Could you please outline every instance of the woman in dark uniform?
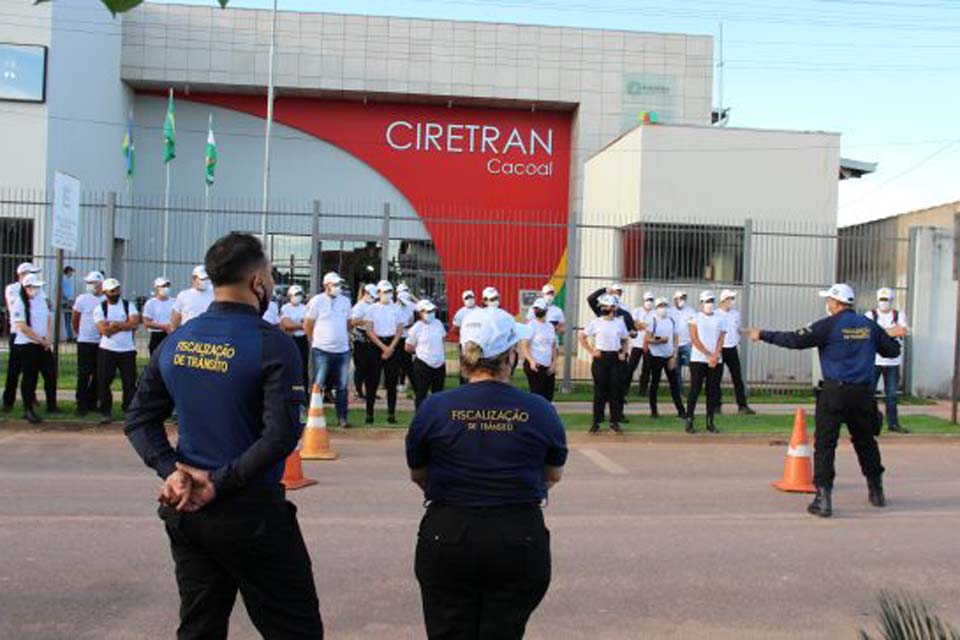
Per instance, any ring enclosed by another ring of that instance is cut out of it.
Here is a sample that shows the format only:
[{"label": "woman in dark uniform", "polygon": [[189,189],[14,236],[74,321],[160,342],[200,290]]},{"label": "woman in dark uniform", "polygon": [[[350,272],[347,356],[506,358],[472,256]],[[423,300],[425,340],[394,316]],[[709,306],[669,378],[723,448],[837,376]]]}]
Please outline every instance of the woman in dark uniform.
[{"label": "woman in dark uniform", "polygon": [[518,357],[515,348],[521,339],[528,339],[528,330],[501,309],[487,308],[470,314],[461,328],[461,366],[470,384],[427,398],[413,420],[405,443],[412,480],[424,489],[427,511],[420,525],[416,555],[416,573],[421,589],[426,630],[428,638],[523,638],[527,621],[547,591],[551,576],[550,544],[542,513],[549,488],[559,482],[567,451],[564,429],[553,406],[541,397],[515,389],[510,383],[510,372]]}]

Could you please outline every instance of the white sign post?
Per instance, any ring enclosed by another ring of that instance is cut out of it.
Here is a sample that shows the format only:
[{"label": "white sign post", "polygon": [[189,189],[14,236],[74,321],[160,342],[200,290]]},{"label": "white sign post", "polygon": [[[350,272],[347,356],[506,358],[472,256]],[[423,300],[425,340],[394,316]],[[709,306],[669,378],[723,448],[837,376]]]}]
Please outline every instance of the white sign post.
[{"label": "white sign post", "polygon": [[54,287],[54,350],[55,376],[59,368],[59,347],[63,307],[62,275],[63,271],[64,251],[77,252],[79,228],[80,183],[78,179],[68,174],[56,171],[54,175],[54,194],[52,208],[51,244],[56,250],[56,268],[53,281]]}]

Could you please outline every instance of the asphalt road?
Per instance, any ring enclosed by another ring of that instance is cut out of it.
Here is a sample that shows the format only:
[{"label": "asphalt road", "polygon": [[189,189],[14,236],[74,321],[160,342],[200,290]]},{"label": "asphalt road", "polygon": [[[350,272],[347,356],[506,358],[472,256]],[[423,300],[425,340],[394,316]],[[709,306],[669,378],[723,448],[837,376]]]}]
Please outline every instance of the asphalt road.
[{"label": "asphalt road", "polygon": [[[803,513],[808,497],[777,493],[768,484],[781,473],[784,449],[759,441],[653,438],[595,439],[576,435],[565,481],[555,490],[546,517],[553,536],[554,581],[545,600],[530,622],[529,639],[737,638],[854,638],[858,627],[871,625],[878,589],[908,589],[928,600],[956,624],[960,624],[960,440],[883,442],[890,507],[882,511],[868,506],[852,450],[845,444],[840,453],[834,520],[817,520]],[[0,638],[124,639],[173,637],[178,602],[166,537],[154,513],[156,482],[118,433],[0,432]],[[343,459],[305,465],[320,485],[289,494],[300,508],[300,520],[311,554],[329,638],[392,640],[423,637],[418,590],[411,567],[421,500],[404,467],[401,438],[393,435],[379,439],[354,436],[333,440]],[[258,638],[239,600],[232,619],[232,638]]]}]

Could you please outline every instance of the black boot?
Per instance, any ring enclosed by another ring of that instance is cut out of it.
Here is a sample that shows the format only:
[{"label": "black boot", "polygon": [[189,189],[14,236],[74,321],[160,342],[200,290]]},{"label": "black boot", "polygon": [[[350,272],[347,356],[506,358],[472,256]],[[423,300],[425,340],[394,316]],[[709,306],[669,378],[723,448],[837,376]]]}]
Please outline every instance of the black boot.
[{"label": "black boot", "polygon": [[817,487],[816,496],[807,508],[808,513],[821,517],[827,518],[832,516],[832,488],[828,487]]},{"label": "black boot", "polygon": [[714,423],[714,415],[707,415],[706,426],[707,431],[715,434],[720,432],[716,427]]},{"label": "black boot", "polygon": [[600,430],[600,423],[596,422],[594,422],[591,426],[588,432],[590,434],[598,434]]},{"label": "black boot", "polygon": [[756,413],[752,408],[747,405],[744,405],[738,408],[738,414],[743,415],[755,415]]},{"label": "black boot", "polygon": [[621,426],[619,422],[611,421],[610,425],[610,429],[616,433],[619,434],[623,434],[623,431]]},{"label": "black boot", "polygon": [[694,427],[693,418],[691,417],[685,417],[685,432],[691,434],[695,433],[696,431]]},{"label": "black boot", "polygon": [[874,476],[876,477],[867,478],[868,492],[868,499],[871,505],[878,507],[884,507],[886,503],[882,482],[882,476]]},{"label": "black boot", "polygon": [[911,433],[908,429],[898,424],[888,426],[888,430],[891,432],[905,434]]},{"label": "black boot", "polygon": [[42,422],[42,420],[36,413],[33,407],[29,407],[25,410],[24,419],[28,422],[32,424],[37,424]]}]

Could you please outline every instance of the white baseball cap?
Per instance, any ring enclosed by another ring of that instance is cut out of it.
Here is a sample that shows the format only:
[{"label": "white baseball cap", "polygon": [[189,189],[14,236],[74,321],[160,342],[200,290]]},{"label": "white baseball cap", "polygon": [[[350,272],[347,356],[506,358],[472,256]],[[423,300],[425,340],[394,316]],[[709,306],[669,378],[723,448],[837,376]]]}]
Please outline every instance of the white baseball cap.
[{"label": "white baseball cap", "polygon": [[335,285],[344,282],[337,272],[329,272],[324,275],[322,283],[324,287],[329,284]]},{"label": "white baseball cap", "polygon": [[462,299],[466,300],[468,298],[475,298],[475,294],[473,290],[467,290],[463,291],[462,295]]},{"label": "white baseball cap", "polygon": [[603,294],[598,299],[598,303],[602,308],[602,306],[611,307],[618,307],[619,305],[618,299],[614,296],[609,294]]},{"label": "white baseball cap", "polygon": [[103,275],[98,271],[90,271],[86,276],[84,280],[87,283],[102,283],[104,279]]},{"label": "white baseball cap", "polygon": [[302,295],[304,292],[303,288],[299,285],[292,285],[288,290],[288,296],[298,295]]},{"label": "white baseball cap", "polygon": [[700,293],[699,298],[699,302],[702,303],[706,302],[710,300],[715,300],[715,295],[713,291],[709,290],[705,290]]},{"label": "white baseball cap", "polygon": [[398,293],[407,292],[409,292],[409,286],[405,283],[401,282],[397,287],[396,289]]},{"label": "white baseball cap", "polygon": [[39,276],[35,273],[29,273],[24,279],[22,286],[25,287],[41,287],[45,285],[45,282],[41,280]]},{"label": "white baseball cap", "polygon": [[679,298],[686,298],[688,293],[682,290],[676,290],[673,296],[674,301],[675,300]]},{"label": "white baseball cap", "polygon": [[153,287],[156,288],[168,286],[170,285],[170,281],[164,277],[157,277],[153,282]]},{"label": "white baseball cap", "polygon": [[544,298],[537,298],[532,305],[532,307],[537,309],[546,310],[549,306]]},{"label": "white baseball cap", "polygon": [[621,283],[616,282],[611,284],[608,288],[609,289],[613,291],[618,291],[623,292],[624,290],[624,285]]},{"label": "white baseball cap", "polygon": [[555,294],[556,290],[553,284],[549,283],[542,285],[541,293],[545,295],[550,294]]},{"label": "white baseball cap", "polygon": [[893,290],[885,287],[881,288],[877,291],[877,300],[894,300],[895,295]]},{"label": "white baseball cap", "polygon": [[843,283],[835,283],[829,290],[819,292],[819,296],[822,298],[830,298],[846,304],[853,304],[855,300],[855,293],[853,289],[850,285]]},{"label": "white baseball cap", "polygon": [[109,278],[104,281],[103,286],[103,291],[111,291],[120,288],[120,283],[117,279],[113,278]]},{"label": "white baseball cap", "polygon": [[721,291],[720,297],[720,301],[722,302],[728,299],[736,299],[737,295],[734,291],[727,289]]},{"label": "white baseball cap", "polygon": [[652,291],[646,291],[643,296],[644,301],[649,300],[653,300],[656,298],[655,297]]},{"label": "white baseball cap", "polygon": [[23,262],[18,265],[15,273],[19,276],[25,273],[38,273],[42,270],[38,268],[31,262]]},{"label": "white baseball cap", "polygon": [[486,300],[500,297],[499,291],[495,287],[489,286],[484,288],[482,294],[483,299]]},{"label": "white baseball cap", "polygon": [[378,295],[378,290],[377,285],[371,283],[364,286],[363,289],[365,293],[369,295],[374,297]]},{"label": "white baseball cap", "polygon": [[666,306],[668,306],[668,301],[663,297],[658,297],[655,301],[655,307]]},{"label": "white baseball cap", "polygon": [[377,283],[377,288],[379,292],[390,292],[394,291],[393,285],[387,280],[382,280]]},{"label": "white baseball cap", "polygon": [[532,336],[532,330],[527,325],[517,323],[509,313],[498,308],[482,308],[469,314],[461,328],[460,335],[460,344],[464,345],[470,342],[477,344],[481,350],[483,358],[488,359],[496,357],[506,352],[522,340],[527,340]]},{"label": "white baseball cap", "polygon": [[198,265],[193,268],[192,272],[192,276],[202,280],[208,280],[210,279],[207,273],[207,271],[204,265]]},{"label": "white baseball cap", "polygon": [[416,310],[419,312],[428,312],[436,310],[436,306],[431,300],[427,299],[421,299],[416,306]]}]

